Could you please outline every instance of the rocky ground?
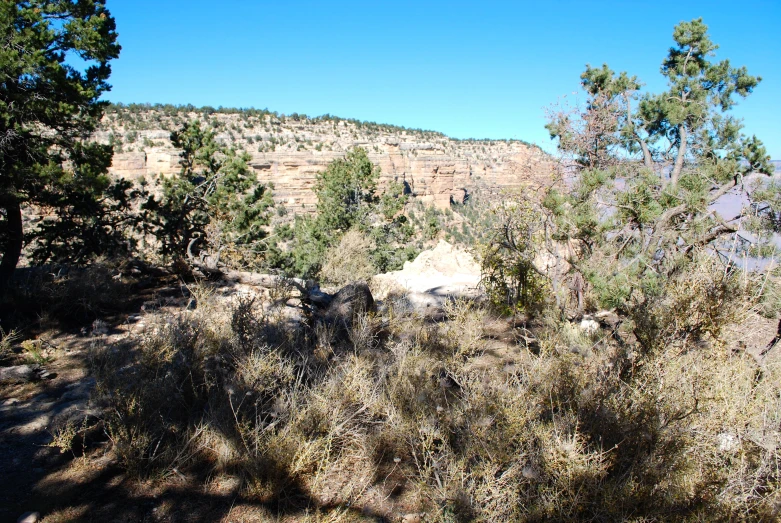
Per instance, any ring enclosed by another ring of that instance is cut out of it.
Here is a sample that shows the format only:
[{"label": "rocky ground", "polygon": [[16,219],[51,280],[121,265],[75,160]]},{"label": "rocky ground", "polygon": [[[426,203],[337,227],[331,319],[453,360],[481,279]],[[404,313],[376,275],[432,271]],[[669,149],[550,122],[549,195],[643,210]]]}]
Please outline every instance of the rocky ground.
[{"label": "rocky ground", "polygon": [[[153,287],[135,291],[133,296],[128,295],[126,311],[75,329],[50,329],[34,334],[39,353],[17,347],[17,357],[5,362],[33,368],[35,372],[20,379],[11,378],[0,382],[0,469],[7,473],[0,475],[0,521],[15,521],[23,515],[33,513],[26,521],[36,521],[35,513],[49,521],[128,520],[122,514],[138,504],[130,493],[122,493],[128,484],[117,467],[110,444],[100,422],[100,412],[91,400],[96,380],[90,376],[90,355],[93,348],[130,342],[143,326],[142,316],[159,311],[186,307],[185,288],[177,288],[175,294],[169,281],[161,279]],[[131,517],[132,521],[144,519]]]},{"label": "rocky ground", "polygon": [[480,267],[472,254],[441,239],[434,248],[423,252],[413,261],[404,263],[403,269],[375,276],[372,283],[380,290],[380,297],[394,289],[405,293],[413,306],[419,308],[442,307],[445,302],[453,297],[478,298],[481,275]]}]

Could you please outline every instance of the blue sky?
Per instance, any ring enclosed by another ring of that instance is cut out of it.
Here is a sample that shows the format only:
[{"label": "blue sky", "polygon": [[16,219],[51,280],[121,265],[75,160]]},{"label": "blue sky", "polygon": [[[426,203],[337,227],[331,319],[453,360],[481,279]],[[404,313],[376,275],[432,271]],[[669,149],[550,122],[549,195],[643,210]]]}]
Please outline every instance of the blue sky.
[{"label": "blue sky", "polygon": [[378,1],[344,2],[173,0],[107,0],[107,4],[117,22],[123,54],[113,65],[111,102],[163,103],[266,108],[285,113],[326,114],[435,130],[457,138],[518,138],[552,149],[544,126],[545,108],[565,95],[572,99],[585,63],[602,64],[639,76],[651,92],[665,88],[658,68],[671,43],[674,24],[702,16],[719,48],[717,59],[729,58],[733,65],[743,65],[764,79],[753,95],[739,104],[734,113],[745,120],[746,132],[762,138],[774,160],[781,156],[781,0],[654,2],[625,1],[471,2]]}]

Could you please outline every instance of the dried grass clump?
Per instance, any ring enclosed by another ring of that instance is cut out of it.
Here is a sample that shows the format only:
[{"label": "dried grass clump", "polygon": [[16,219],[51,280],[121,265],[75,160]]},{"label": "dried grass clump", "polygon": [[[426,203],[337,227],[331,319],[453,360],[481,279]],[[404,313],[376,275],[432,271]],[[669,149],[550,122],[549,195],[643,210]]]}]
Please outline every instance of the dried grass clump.
[{"label": "dried grass clump", "polygon": [[463,357],[479,354],[484,344],[483,337],[485,320],[487,315],[487,311],[471,300],[460,298],[444,302],[444,313],[448,320],[445,336],[456,354]]},{"label": "dried grass clump", "polygon": [[323,279],[333,284],[340,285],[355,281],[369,281],[377,272],[369,254],[374,248],[373,241],[358,229],[350,229],[342,237],[339,243],[328,250],[325,256],[325,261],[320,274]]},{"label": "dried grass clump", "polygon": [[[137,350],[105,349],[95,356],[100,395],[111,414],[106,422],[117,453],[129,469],[144,475],[189,474],[206,479],[222,472],[240,477],[243,495],[261,501],[333,508],[343,516],[356,506],[392,518],[402,512],[423,512],[430,521],[664,520],[771,519],[778,517],[781,434],[780,369],[774,364],[758,367],[755,359],[731,350],[724,326],[750,315],[756,282],[732,280],[704,265],[672,282],[664,304],[686,312],[686,318],[675,318],[661,306],[649,310],[649,322],[630,321],[589,334],[555,315],[542,315],[525,328],[516,363],[507,369],[470,365],[483,352],[486,311],[473,303],[456,301],[447,306],[446,319],[435,321],[390,304],[380,316],[358,316],[345,336],[323,331],[323,322],[284,323],[251,299],[237,300],[229,309],[221,298],[202,293],[197,310],[151,323]],[[327,341],[335,351],[319,352]],[[534,336],[534,350],[525,345]]]},{"label": "dried grass clump", "polygon": [[4,360],[9,359],[14,355],[13,346],[21,339],[21,335],[17,331],[12,329],[7,332],[0,327],[0,363]]}]

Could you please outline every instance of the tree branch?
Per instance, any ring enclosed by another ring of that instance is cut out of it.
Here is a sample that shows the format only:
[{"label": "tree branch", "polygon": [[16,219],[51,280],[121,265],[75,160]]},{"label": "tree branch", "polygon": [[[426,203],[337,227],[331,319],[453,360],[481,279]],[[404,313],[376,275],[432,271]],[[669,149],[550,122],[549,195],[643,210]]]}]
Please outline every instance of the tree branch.
[{"label": "tree branch", "polygon": [[737,232],[737,227],[723,223],[722,223],[707,234],[688,246],[684,252],[688,255],[693,251],[695,247],[699,248],[708,244],[722,235]]},{"label": "tree branch", "polygon": [[734,178],[730,181],[726,183],[719,187],[717,191],[710,196],[709,205],[714,203],[728,192],[737,185],[738,177],[737,173]]}]

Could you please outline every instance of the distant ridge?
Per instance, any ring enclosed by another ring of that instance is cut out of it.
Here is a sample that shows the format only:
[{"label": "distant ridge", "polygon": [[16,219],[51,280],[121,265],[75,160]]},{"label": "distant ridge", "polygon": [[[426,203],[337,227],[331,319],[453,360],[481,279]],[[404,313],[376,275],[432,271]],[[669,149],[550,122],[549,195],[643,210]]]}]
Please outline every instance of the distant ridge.
[{"label": "distant ridge", "polygon": [[94,141],[114,145],[112,174],[130,179],[151,179],[159,175],[168,176],[180,171],[179,154],[170,141],[170,133],[193,119],[216,135],[216,141],[249,154],[249,163],[260,181],[274,185],[273,198],[295,212],[314,212],[317,197],[312,190],[317,176],[328,164],[356,147],[363,147],[372,161],[382,169],[381,184],[399,180],[414,197],[445,209],[477,192],[501,198],[504,193],[542,185],[553,179],[555,168],[553,158],[538,147],[521,140],[465,140],[449,138],[443,133],[343,118],[327,114],[316,117],[295,113],[285,115],[265,109],[241,109],[162,104],[109,104],[99,127],[93,135]]},{"label": "distant ridge", "polygon": [[455,138],[438,131],[416,128],[409,128],[401,125],[389,124],[351,118],[344,118],[327,113],[319,116],[312,116],[295,112],[288,114],[272,111],[267,108],[261,109],[251,108],[236,108],[220,106],[216,108],[209,106],[197,107],[191,104],[133,103],[129,104],[119,103],[108,103],[106,112],[115,112],[124,110],[132,112],[157,111],[169,114],[188,113],[198,113],[208,116],[215,114],[233,114],[255,116],[262,116],[269,115],[283,120],[288,118],[294,121],[305,121],[317,122],[321,121],[344,122],[361,127],[373,127],[395,132],[403,131],[446,138],[453,141],[474,142],[492,142],[521,143],[533,147],[540,147],[525,140],[510,138]]}]

